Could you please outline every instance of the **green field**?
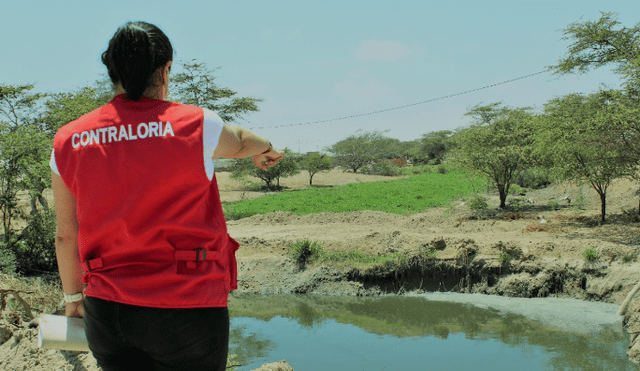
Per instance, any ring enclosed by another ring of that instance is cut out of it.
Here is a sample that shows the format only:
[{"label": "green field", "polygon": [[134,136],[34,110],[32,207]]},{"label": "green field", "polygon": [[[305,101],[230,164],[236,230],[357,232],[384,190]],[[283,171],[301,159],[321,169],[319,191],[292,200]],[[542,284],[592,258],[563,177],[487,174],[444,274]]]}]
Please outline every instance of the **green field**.
[{"label": "green field", "polygon": [[342,186],[319,188],[310,188],[303,190],[287,191],[250,200],[245,200],[224,205],[225,216],[231,220],[276,211],[288,211],[298,215],[318,213],[327,211],[334,212],[344,212],[364,210],[371,210],[406,215],[417,213],[430,208],[446,206],[455,200],[476,192],[483,187],[486,182],[483,178],[471,178],[462,173],[456,172],[450,172],[443,174],[434,172],[395,180],[366,183],[350,184]]}]

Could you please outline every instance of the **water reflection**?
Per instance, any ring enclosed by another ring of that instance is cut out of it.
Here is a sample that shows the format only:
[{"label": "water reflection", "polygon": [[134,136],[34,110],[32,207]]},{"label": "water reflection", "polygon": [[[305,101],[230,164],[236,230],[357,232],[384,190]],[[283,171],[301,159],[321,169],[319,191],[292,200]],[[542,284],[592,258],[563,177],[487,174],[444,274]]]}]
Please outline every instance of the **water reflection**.
[{"label": "water reflection", "polygon": [[[425,357],[434,368],[421,368],[426,369],[465,369],[481,370],[485,368],[476,361],[487,356],[487,352],[495,354],[494,358],[489,357],[487,367],[492,370],[506,358],[512,357],[509,368],[533,369],[531,365],[536,364],[540,370],[640,370],[628,361],[625,353],[628,338],[619,324],[609,325],[591,333],[572,333],[519,315],[500,312],[459,303],[431,301],[418,297],[391,296],[368,298],[310,295],[284,295],[262,296],[233,294],[228,307],[233,318],[250,317],[265,321],[281,318],[299,324],[298,328],[289,327],[288,322],[279,321],[276,328],[265,329],[257,336],[251,321],[242,321],[244,325],[231,342],[233,348],[243,352],[241,365],[250,364],[251,354],[261,357],[278,346],[282,355],[268,361],[286,358],[290,363],[304,351],[291,348],[288,352],[269,338],[274,331],[282,344],[287,336],[284,332],[291,331],[290,337],[304,337],[315,346],[305,358],[310,359],[314,354],[325,354],[327,350],[319,348],[323,331],[334,331],[328,336],[327,345],[348,336],[361,339],[350,342],[341,347],[352,346],[353,350],[347,353],[365,356],[379,345],[372,345],[379,340],[383,349],[393,347],[408,349],[409,344],[427,348],[412,357]],[[329,369],[319,365],[307,365],[302,357],[294,366],[295,370]],[[408,356],[401,353],[390,355],[398,369],[413,369],[400,366]],[[466,348],[449,351],[453,346]],[[357,328],[338,327],[352,324]],[[440,360],[444,353],[451,353]],[[437,368],[438,361],[444,368]],[[442,349],[435,355],[434,349]],[[366,333],[378,335],[367,337]],[[370,367],[366,370],[380,369]]]},{"label": "water reflection", "polygon": [[240,326],[232,326],[230,330],[230,343],[229,352],[236,355],[234,362],[234,364],[246,365],[251,363],[254,359],[267,356],[269,351],[274,349],[275,346],[271,340],[265,339],[260,340],[255,333],[246,334],[246,326],[238,325]]}]

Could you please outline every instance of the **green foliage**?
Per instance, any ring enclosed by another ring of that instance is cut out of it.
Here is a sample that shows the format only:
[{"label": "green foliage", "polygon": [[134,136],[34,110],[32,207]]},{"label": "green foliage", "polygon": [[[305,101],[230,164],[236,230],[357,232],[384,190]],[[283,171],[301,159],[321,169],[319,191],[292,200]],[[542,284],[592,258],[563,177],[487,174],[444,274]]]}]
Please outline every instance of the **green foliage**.
[{"label": "green foliage", "polygon": [[[284,178],[298,174],[300,171],[300,166],[297,157],[289,150],[285,148],[285,156],[277,165],[270,167],[266,171],[256,167],[251,158],[236,159],[230,177],[233,179],[243,180],[248,174],[264,181],[266,190],[279,190],[280,186],[279,182],[280,178]],[[276,185],[272,184],[275,179]]]},{"label": "green foliage", "polygon": [[295,260],[297,264],[300,269],[304,269],[306,265],[314,261],[317,261],[321,256],[323,252],[322,246],[317,243],[308,240],[304,240],[297,243],[290,247],[289,255]]},{"label": "green foliage", "polygon": [[420,247],[420,251],[426,258],[430,259],[434,259],[437,258],[437,251],[434,247],[428,246],[422,246]]},{"label": "green foliage", "polygon": [[627,88],[637,89],[640,78],[640,24],[633,27],[621,27],[616,14],[609,12],[602,12],[600,18],[596,21],[574,22],[563,30],[565,40],[572,41],[565,56],[559,60],[557,65],[548,67],[557,74],[585,73],[592,69],[610,65],[615,66],[615,71],[623,77]]},{"label": "green foliage", "polygon": [[499,254],[498,259],[499,262],[504,263],[509,262],[512,258],[510,254],[506,252],[503,252]]},{"label": "green foliage", "polygon": [[171,94],[170,98],[178,102],[189,104],[209,109],[217,112],[220,117],[227,122],[232,122],[249,112],[254,112],[258,111],[257,103],[261,102],[261,99],[245,97],[235,97],[236,92],[228,88],[220,87],[215,84],[215,78],[212,70],[208,69],[204,62],[199,63],[194,59],[189,62],[180,62],[181,71],[172,75],[170,81],[170,89]]},{"label": "green foliage", "polygon": [[19,191],[27,191],[32,195],[41,195],[43,190],[50,185],[50,172],[47,165],[50,157],[51,145],[51,134],[42,122],[42,114],[39,110],[44,95],[32,93],[33,85],[12,86],[0,84],[0,211],[2,219],[3,239],[5,246],[10,246],[15,232],[13,222],[21,213],[17,206],[17,196]]},{"label": "green foliage", "polygon": [[378,159],[384,158],[385,154],[389,154],[388,150],[391,143],[381,132],[377,131],[366,132],[360,131],[355,134],[350,136],[345,139],[334,144],[325,150],[333,154],[336,164],[352,169],[355,173],[364,166]]},{"label": "green foliage", "polygon": [[397,176],[402,175],[402,171],[399,167],[388,161],[382,160],[366,166],[362,168],[362,173],[372,175],[393,176]]},{"label": "green foliage", "polygon": [[534,128],[533,123],[533,117],[528,108],[515,108],[501,107],[499,102],[484,106],[477,105],[468,111],[466,115],[474,118],[474,124],[456,133],[453,139],[456,145],[451,154],[452,164],[467,171],[472,171],[487,177],[493,182],[498,190],[501,208],[506,207],[506,201],[511,184],[515,182],[519,173],[533,164],[532,150]]},{"label": "green foliage", "polygon": [[629,255],[624,255],[622,259],[624,261],[622,262],[628,263],[632,261],[633,261],[633,257]]},{"label": "green foliage", "polygon": [[521,211],[524,209],[524,205],[522,199],[517,198],[515,199],[510,199],[508,203],[507,202],[507,207],[509,210],[516,211]]},{"label": "green foliage", "polygon": [[362,210],[376,210],[399,214],[413,214],[429,208],[449,205],[454,200],[466,195],[473,193],[475,189],[486,181],[481,178],[475,178],[470,180],[460,173],[450,172],[444,175],[430,173],[390,181],[352,184],[327,188],[311,188],[265,196],[252,200],[244,200],[231,204],[225,205],[225,214],[229,219],[231,215],[249,215],[260,214],[276,211],[289,211],[300,215],[324,212],[324,211],[343,212]]},{"label": "green foliage", "polygon": [[488,209],[488,205],[487,200],[486,198],[478,194],[473,194],[466,202],[468,206],[471,210],[482,211],[486,210]]},{"label": "green foliage", "polygon": [[312,180],[314,175],[321,171],[325,171],[333,169],[333,160],[329,156],[316,153],[310,153],[303,158],[300,162],[301,167],[309,173],[309,185],[312,185]]},{"label": "green foliage", "polygon": [[603,91],[591,95],[573,94],[551,100],[545,106],[545,114],[538,119],[538,131],[536,137],[536,156],[550,166],[559,178],[563,179],[588,182],[599,195],[601,199],[601,220],[605,222],[607,189],[613,180],[622,177],[636,175],[637,159],[631,156],[621,141],[618,122],[616,116],[614,93]]},{"label": "green foliage", "polygon": [[526,195],[527,190],[523,187],[517,184],[512,184],[510,188],[509,194],[512,195],[517,195],[522,196]]},{"label": "green foliage", "polygon": [[423,134],[419,140],[419,144],[417,149],[416,158],[419,162],[437,165],[443,162],[445,157],[453,145],[453,141],[451,139],[453,132],[448,130],[442,130]]},{"label": "green foliage", "polygon": [[517,185],[523,188],[534,189],[538,189],[546,187],[551,183],[551,175],[549,169],[545,167],[539,166],[531,167],[525,169],[519,173],[516,179],[516,184],[511,185],[514,187]]},{"label": "green foliage", "polygon": [[433,171],[433,167],[428,165],[414,165],[410,166],[406,166],[399,169],[402,171],[402,175],[407,175],[407,176],[424,174],[428,174],[432,172]]},{"label": "green foliage", "polygon": [[552,210],[558,210],[561,208],[560,203],[558,200],[551,199],[547,204]]},{"label": "green foliage", "polygon": [[440,166],[437,166],[436,171],[439,174],[446,174],[447,172],[448,171],[446,167],[442,165],[438,165]]},{"label": "green foliage", "polygon": [[573,202],[573,207],[579,210],[585,210],[587,201],[583,191],[582,187],[580,187],[578,196],[576,198]]},{"label": "green foliage", "polygon": [[95,86],[87,86],[72,92],[51,94],[46,102],[46,112],[43,121],[52,135],[62,126],[99,107],[109,102],[113,96],[110,80],[100,80],[95,82]]},{"label": "green foliage", "polygon": [[596,251],[592,249],[586,249],[583,254],[584,259],[588,261],[595,261],[600,259],[600,257]]},{"label": "green foliage", "polygon": [[18,271],[23,274],[27,275],[41,271],[56,271],[57,265],[55,250],[55,240],[56,226],[55,213],[54,208],[50,210],[36,213],[31,215],[27,218],[27,225],[22,231],[18,238],[18,242],[14,246],[14,252],[16,256],[18,264]]},{"label": "green foliage", "polygon": [[387,264],[395,264],[406,260],[405,256],[399,253],[381,254],[367,254],[355,249],[350,251],[330,252],[323,252],[318,262],[337,263],[346,263],[357,266],[361,269],[365,269],[377,266],[381,266]]},{"label": "green foliage", "polygon": [[17,270],[18,265],[16,257],[14,252],[3,245],[5,244],[0,244],[0,273],[7,274],[14,274]]}]

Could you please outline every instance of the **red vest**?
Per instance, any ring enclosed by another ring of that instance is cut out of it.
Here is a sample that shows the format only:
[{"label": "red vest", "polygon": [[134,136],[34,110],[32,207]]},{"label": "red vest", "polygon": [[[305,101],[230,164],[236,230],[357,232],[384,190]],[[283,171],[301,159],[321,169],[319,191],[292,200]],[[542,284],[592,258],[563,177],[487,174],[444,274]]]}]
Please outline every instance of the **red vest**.
[{"label": "red vest", "polygon": [[236,266],[235,255],[238,245],[228,234],[220,202],[216,178],[209,180],[205,172],[203,156],[203,112],[201,108],[142,97],[139,101],[126,100],[122,94],[107,104],[62,127],[55,136],[54,145],[56,164],[65,183],[76,198],[79,252],[84,272],[83,280],[87,285],[85,295],[132,305],[166,308],[225,307],[229,291],[236,289]]}]

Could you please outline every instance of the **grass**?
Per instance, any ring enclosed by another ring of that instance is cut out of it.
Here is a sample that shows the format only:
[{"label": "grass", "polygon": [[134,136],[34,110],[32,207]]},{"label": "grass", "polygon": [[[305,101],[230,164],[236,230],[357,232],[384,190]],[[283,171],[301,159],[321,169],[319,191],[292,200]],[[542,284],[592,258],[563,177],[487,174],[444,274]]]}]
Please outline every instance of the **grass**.
[{"label": "grass", "polygon": [[599,259],[600,257],[596,251],[592,249],[587,249],[583,254],[584,259],[585,259],[588,261],[595,261]]},{"label": "grass", "polygon": [[304,269],[308,263],[326,263],[339,265],[344,263],[361,269],[365,269],[390,263],[398,263],[407,260],[405,256],[399,253],[379,254],[369,254],[361,252],[356,249],[348,251],[330,252],[325,251],[319,243],[307,240],[303,240],[296,243],[290,247],[289,253],[289,257],[297,263],[300,269]]},{"label": "grass", "polygon": [[355,250],[339,252],[324,252],[320,257],[319,262],[340,263],[348,263],[361,269],[382,265],[389,263],[397,263],[406,259],[406,257],[398,253],[381,254],[379,255],[368,254]]},{"label": "grass", "polygon": [[252,200],[244,200],[224,205],[226,217],[231,220],[276,211],[288,211],[299,215],[326,212],[344,212],[366,210],[372,210],[405,215],[413,214],[430,208],[446,206],[454,200],[473,193],[486,182],[481,178],[469,178],[458,172],[449,172],[445,174],[434,172],[395,180],[366,183],[351,184],[326,188],[309,188],[304,190],[290,191],[262,197]]},{"label": "grass", "polygon": [[503,252],[499,254],[498,259],[499,262],[504,263],[508,262],[511,260],[511,256],[510,254],[506,252]]}]

